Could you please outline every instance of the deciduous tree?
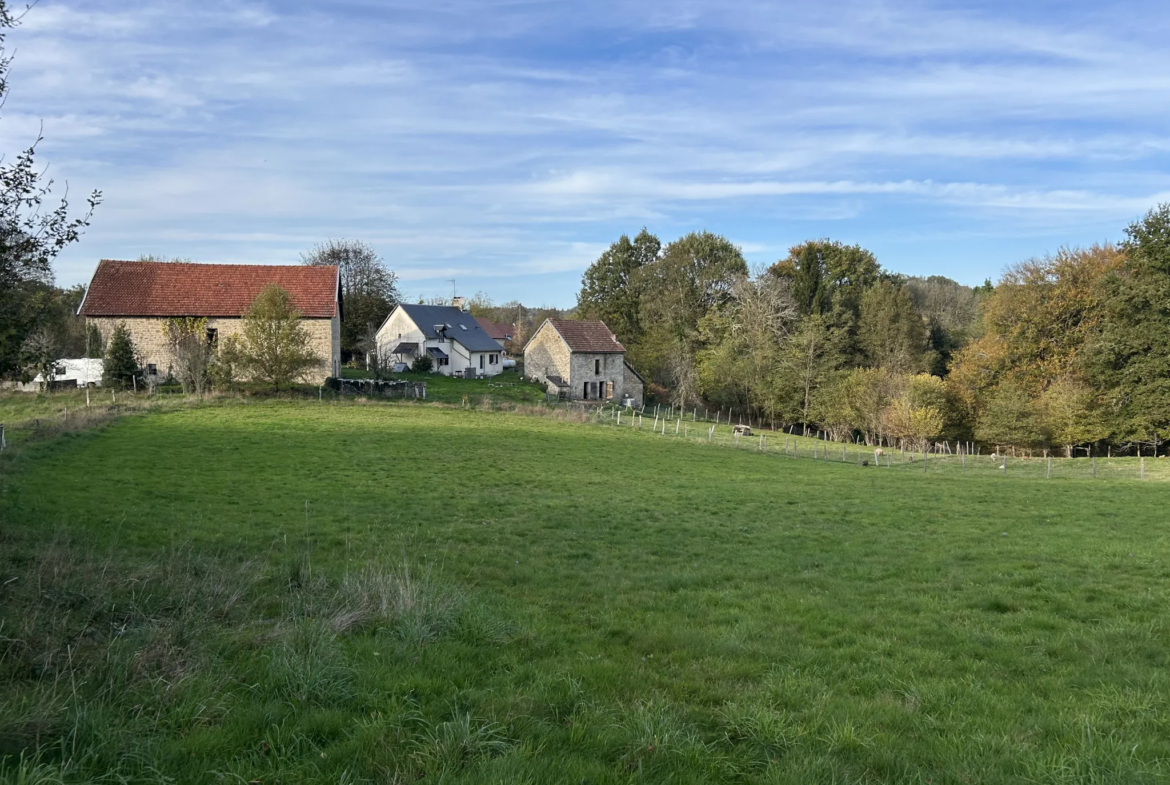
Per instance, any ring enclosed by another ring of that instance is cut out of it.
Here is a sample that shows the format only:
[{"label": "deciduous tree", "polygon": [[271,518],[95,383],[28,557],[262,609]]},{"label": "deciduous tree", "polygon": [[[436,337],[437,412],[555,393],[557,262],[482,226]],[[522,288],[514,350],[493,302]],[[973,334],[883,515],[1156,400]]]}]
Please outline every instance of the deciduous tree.
[{"label": "deciduous tree", "polygon": [[580,317],[601,319],[623,342],[632,345],[638,343],[642,334],[640,315],[643,281],[641,271],[658,260],[661,250],[661,241],[644,228],[633,240],[624,234],[606,250],[583,274],[581,288],[577,298],[577,310]]},{"label": "deciduous tree", "polygon": [[289,293],[278,285],[270,284],[263,289],[243,315],[242,364],[244,370],[253,381],[265,383],[277,388],[303,378],[307,372],[321,363],[321,359],[311,350],[309,334],[301,322],[301,315],[293,305]]},{"label": "deciduous tree", "polygon": [[1170,438],[1170,267],[1170,207],[1169,203],[1160,205],[1128,227],[1123,245],[1124,260],[1107,279],[1106,298],[1100,333],[1091,348],[1087,371],[1105,393],[1116,439],[1158,442]]},{"label": "deciduous tree", "polygon": [[315,247],[301,257],[303,264],[317,266],[338,266],[340,274],[343,304],[343,317],[341,341],[341,349],[347,356],[361,351],[361,345],[368,330],[379,327],[400,300],[396,274],[388,268],[372,246],[356,240],[330,240]]},{"label": "deciduous tree", "polygon": [[206,318],[190,317],[175,317],[164,320],[162,329],[173,359],[172,373],[182,386],[185,393],[202,396],[207,392],[210,381],[210,371],[216,348],[207,335]]},{"label": "deciduous tree", "polygon": [[[20,374],[26,358],[22,354],[28,336],[46,323],[45,301],[37,296],[38,291],[52,283],[51,261],[65,248],[79,239],[101,199],[101,192],[93,191],[88,198],[86,210],[80,216],[71,216],[68,200],[64,197],[57,200],[52,196],[53,180],[45,178],[45,167],[36,158],[38,146],[43,139],[38,135],[31,145],[0,166],[0,377]],[[8,75],[12,60],[6,49],[6,31],[18,26],[19,18],[12,14],[7,4],[0,0],[0,104],[8,93]]]},{"label": "deciduous tree", "polygon": [[1043,394],[1041,403],[1046,429],[1053,443],[1063,446],[1067,457],[1072,457],[1076,446],[1096,442],[1107,437],[1110,433],[1101,412],[1094,391],[1081,381],[1071,375],[1065,375],[1055,380]]}]

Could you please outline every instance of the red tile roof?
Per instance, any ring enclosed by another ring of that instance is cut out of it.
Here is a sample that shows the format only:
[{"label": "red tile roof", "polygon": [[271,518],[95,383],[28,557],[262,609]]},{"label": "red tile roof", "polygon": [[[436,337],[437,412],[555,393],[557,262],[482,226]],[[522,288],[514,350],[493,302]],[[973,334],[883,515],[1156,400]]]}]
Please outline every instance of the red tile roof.
[{"label": "red tile roof", "polygon": [[296,308],[307,318],[330,318],[339,313],[338,271],[335,266],[295,266],[168,263],[102,260],[95,272],[79,313],[84,316],[159,317],[182,316],[217,317],[239,317],[266,285],[276,284],[288,291]]},{"label": "red tile roof", "polygon": [[514,324],[494,322],[483,317],[475,317],[476,321],[492,339],[497,341],[502,342],[510,338],[514,333]]},{"label": "red tile roof", "polygon": [[625,348],[601,320],[574,320],[549,318],[548,322],[561,336],[572,352],[593,353],[625,353]]}]

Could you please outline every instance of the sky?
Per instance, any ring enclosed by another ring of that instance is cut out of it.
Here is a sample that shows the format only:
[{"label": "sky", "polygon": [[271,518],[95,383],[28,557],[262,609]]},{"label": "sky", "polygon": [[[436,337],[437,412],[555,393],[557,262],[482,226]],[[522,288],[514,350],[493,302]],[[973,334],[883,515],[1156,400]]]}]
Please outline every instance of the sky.
[{"label": "sky", "polygon": [[83,240],[60,255],[55,266],[58,284],[87,283],[98,260],[153,254],[210,262],[291,264],[322,240],[348,238],[369,242],[396,272],[409,298],[481,291],[496,301],[571,307],[584,270],[613,240],[646,227],[666,242],[698,229],[716,232],[740,246],[752,267],[769,265],[802,240],[825,237],[870,248],[886,269],[913,275],[942,274],[971,285],[999,276],[1008,265],[1061,248],[1122,239],[1125,226],[1170,195],[1170,4],[1121,0],[1047,2],[739,2],[707,0],[572,3],[513,0],[367,0],[320,2],[39,0],[7,38],[14,59],[10,94],[0,114],[0,150],[11,156],[44,131],[39,156],[76,205],[95,187],[105,196]]}]

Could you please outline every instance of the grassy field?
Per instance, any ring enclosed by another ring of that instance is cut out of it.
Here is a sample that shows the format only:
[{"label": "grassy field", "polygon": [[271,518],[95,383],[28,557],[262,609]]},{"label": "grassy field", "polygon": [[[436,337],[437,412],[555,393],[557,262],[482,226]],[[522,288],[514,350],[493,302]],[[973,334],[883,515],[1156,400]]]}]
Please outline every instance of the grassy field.
[{"label": "grassy field", "polygon": [[848,460],[793,460],[778,449],[662,434],[610,421],[581,424],[570,410],[535,416],[410,404],[259,401],[159,412],[24,445],[4,459],[0,522],[0,782],[258,782],[592,782],[1161,782],[1170,770],[1168,543],[1161,483],[1066,478],[1051,483],[1012,473],[919,472],[912,464],[863,468]]},{"label": "grassy field", "polygon": [[[545,389],[543,385],[525,381],[513,370],[487,378],[465,379],[430,373],[421,374],[409,373],[394,374],[394,378],[427,383],[427,400],[460,404],[464,399],[473,400],[490,398],[498,402],[529,403],[545,401]],[[342,368],[342,377],[349,379],[369,378],[371,374],[361,369]]]}]

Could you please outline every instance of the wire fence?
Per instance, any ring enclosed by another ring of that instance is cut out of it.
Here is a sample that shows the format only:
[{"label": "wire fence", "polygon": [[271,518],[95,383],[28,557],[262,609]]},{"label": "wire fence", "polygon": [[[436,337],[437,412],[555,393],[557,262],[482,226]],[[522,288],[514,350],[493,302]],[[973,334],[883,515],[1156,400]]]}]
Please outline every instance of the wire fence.
[{"label": "wire fence", "polygon": [[597,409],[595,416],[597,422],[651,438],[680,440],[686,443],[702,444],[749,451],[790,460],[807,460],[854,466],[863,469],[877,469],[936,476],[1003,478],[1042,480],[1076,479],[1089,480],[1170,480],[1170,459],[1148,457],[1039,457],[976,453],[957,446],[949,453],[872,446],[861,443],[835,441],[742,424],[718,424],[713,418],[705,420],[687,409],[687,417],[663,408],[656,417],[652,410],[633,410],[608,406]]}]

